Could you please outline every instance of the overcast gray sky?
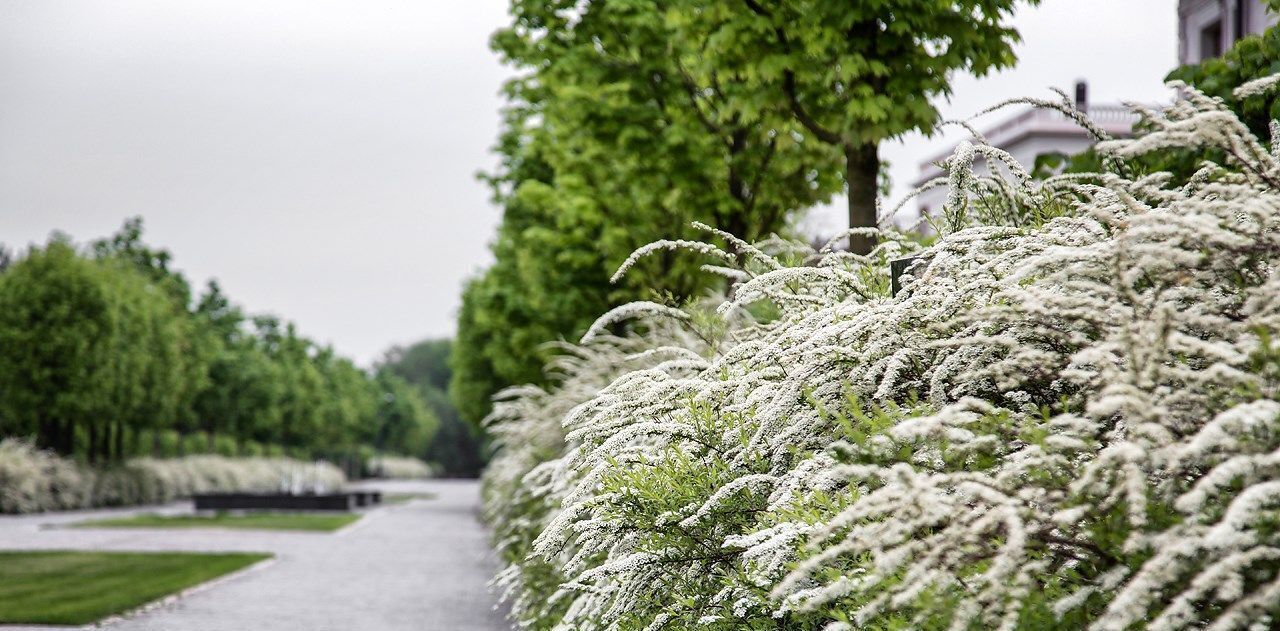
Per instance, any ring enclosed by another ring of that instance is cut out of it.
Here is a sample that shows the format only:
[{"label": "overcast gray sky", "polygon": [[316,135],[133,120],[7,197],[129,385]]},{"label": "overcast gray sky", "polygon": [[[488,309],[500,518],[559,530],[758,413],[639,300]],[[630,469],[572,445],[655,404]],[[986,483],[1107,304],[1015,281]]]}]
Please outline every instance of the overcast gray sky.
[{"label": "overcast gray sky", "polygon": [[[494,162],[488,151],[497,133],[500,82],[509,74],[487,49],[488,35],[505,21],[505,0],[115,0],[0,0],[0,241],[15,247],[42,241],[56,228],[84,241],[112,233],[131,214],[145,217],[149,242],[173,250],[177,265],[199,285],[216,276],[231,297],[252,312],[273,312],[298,323],[303,332],[366,364],[392,344],[452,333],[461,282],[490,259],[486,248],[499,215],[472,174]],[[959,77],[946,116],[965,116],[1010,95],[1045,94],[1047,85],[1069,87],[1078,76],[1090,79],[1094,102],[1163,99],[1160,77],[1175,63],[1175,0],[1045,0],[1039,8],[1022,10],[1016,21],[1024,36],[1020,67],[980,81]],[[946,140],[910,137],[885,149],[896,185],[914,180],[918,162],[946,145]],[[818,210],[810,225],[838,225],[842,213]]]}]

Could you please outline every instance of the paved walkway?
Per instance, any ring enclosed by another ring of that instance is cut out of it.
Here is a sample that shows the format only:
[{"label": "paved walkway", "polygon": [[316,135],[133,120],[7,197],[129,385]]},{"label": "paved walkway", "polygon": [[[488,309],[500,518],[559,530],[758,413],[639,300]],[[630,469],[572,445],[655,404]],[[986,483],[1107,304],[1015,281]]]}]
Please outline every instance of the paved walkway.
[{"label": "paved walkway", "polygon": [[[374,509],[349,528],[333,533],[196,529],[63,529],[55,526],[99,516],[158,511],[154,508],[64,513],[0,518],[0,547],[8,549],[50,549],[244,551],[272,552],[276,559],[197,590],[172,602],[105,626],[112,631],[174,630],[191,631],[496,631],[510,628],[485,585],[496,569],[489,552],[487,533],[477,521],[478,486],[475,481],[385,481],[369,485],[387,492],[434,493],[438,497]],[[159,512],[190,511],[188,503],[165,506]],[[4,631],[38,628],[1,626]]]}]

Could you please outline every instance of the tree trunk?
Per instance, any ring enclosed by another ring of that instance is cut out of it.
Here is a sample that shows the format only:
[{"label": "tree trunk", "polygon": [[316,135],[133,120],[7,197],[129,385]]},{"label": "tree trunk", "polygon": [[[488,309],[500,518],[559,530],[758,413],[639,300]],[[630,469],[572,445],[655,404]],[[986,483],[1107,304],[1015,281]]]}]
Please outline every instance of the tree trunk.
[{"label": "tree trunk", "polygon": [[110,440],[109,427],[106,423],[95,422],[91,424],[91,431],[94,435],[90,442],[94,443],[93,451],[97,452],[95,456],[98,462],[105,462],[110,460],[109,451]]},{"label": "tree trunk", "polygon": [[60,453],[69,457],[74,456],[75,442],[75,425],[69,418],[62,422],[61,428],[60,449]]},{"label": "tree trunk", "polygon": [[90,422],[88,426],[88,445],[87,454],[89,463],[93,464],[98,462],[101,454],[101,447],[98,424],[97,422]]},{"label": "tree trunk", "polygon": [[98,445],[97,450],[100,462],[111,462],[111,428],[109,423],[102,423],[98,430]]},{"label": "tree trunk", "polygon": [[35,415],[36,439],[35,443],[38,448],[45,449],[49,449],[55,447],[56,433],[51,422],[37,411]]},{"label": "tree trunk", "polygon": [[[845,146],[847,195],[847,205],[850,228],[867,227],[876,227],[878,223],[876,208],[880,162],[877,143]],[[868,254],[878,241],[872,236],[853,235],[849,240],[849,248],[851,252],[859,254]]]},{"label": "tree trunk", "polygon": [[125,429],[122,423],[116,422],[112,424],[112,443],[111,447],[112,455],[112,460],[116,462],[122,462],[124,459],[124,437]]}]

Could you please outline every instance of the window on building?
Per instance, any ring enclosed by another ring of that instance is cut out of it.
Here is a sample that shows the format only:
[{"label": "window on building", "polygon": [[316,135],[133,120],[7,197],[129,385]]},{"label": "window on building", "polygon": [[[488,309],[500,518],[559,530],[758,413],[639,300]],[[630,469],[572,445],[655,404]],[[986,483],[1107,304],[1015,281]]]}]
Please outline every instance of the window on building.
[{"label": "window on building", "polygon": [[1224,52],[1222,46],[1222,21],[1218,20],[1201,28],[1200,32],[1199,61],[1219,56]]}]

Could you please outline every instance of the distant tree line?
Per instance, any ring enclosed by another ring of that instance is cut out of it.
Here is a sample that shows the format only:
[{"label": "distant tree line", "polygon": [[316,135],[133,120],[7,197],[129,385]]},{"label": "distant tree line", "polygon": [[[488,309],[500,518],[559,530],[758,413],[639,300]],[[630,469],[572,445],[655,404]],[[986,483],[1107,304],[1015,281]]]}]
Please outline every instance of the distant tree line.
[{"label": "distant tree line", "polygon": [[377,451],[424,457],[440,422],[417,389],[391,370],[366,372],[328,347],[300,335],[294,325],[272,316],[247,316],[213,281],[196,297],[185,277],[170,267],[171,254],[143,243],[141,219],[131,219],[113,236],[80,248],[61,234],[16,256],[6,252],[0,278],[0,436],[30,437],[38,446],[94,463],[109,463],[136,456],[205,453],[322,457],[343,465],[353,475]]},{"label": "distant tree line", "polygon": [[454,341],[447,339],[427,339],[408,346],[396,346],[389,350],[377,364],[378,373],[398,377],[412,385],[438,420],[438,428],[422,458],[438,466],[442,475],[453,477],[473,477],[478,475],[486,461],[482,434],[475,425],[464,420],[450,400],[447,390],[453,374],[449,362]]}]

